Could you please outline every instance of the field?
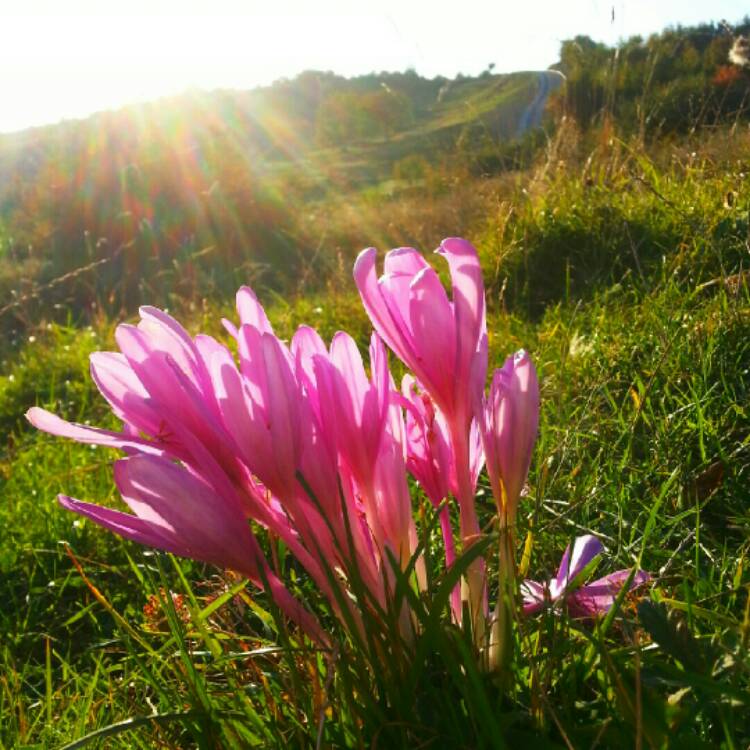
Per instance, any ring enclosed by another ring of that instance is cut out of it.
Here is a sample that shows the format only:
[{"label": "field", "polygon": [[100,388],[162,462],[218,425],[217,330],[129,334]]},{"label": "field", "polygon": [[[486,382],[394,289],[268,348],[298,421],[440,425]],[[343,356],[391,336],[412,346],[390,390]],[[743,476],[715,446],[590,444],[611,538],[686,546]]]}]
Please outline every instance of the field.
[{"label": "field", "polygon": [[[120,507],[110,468],[116,453],[35,432],[22,415],[36,404],[71,420],[114,428],[116,423],[88,374],[88,355],[114,348],[114,326],[134,313],[121,299],[111,300],[89,270],[57,285],[41,274],[36,292],[10,311],[0,378],[1,488],[0,517],[0,748],[432,747],[743,748],[750,742],[750,507],[747,487],[750,470],[750,195],[750,134],[744,122],[646,141],[609,123],[583,131],[569,118],[546,123],[546,138],[533,133],[511,150],[497,140],[493,171],[484,168],[491,144],[473,141],[469,152],[424,172],[424,154],[409,146],[414,174],[401,175],[383,154],[430,129],[418,120],[398,138],[363,140],[349,149],[311,151],[300,164],[326,164],[326,191],[313,190],[292,208],[307,217],[294,276],[280,286],[277,273],[259,270],[251,280],[279,336],[288,339],[301,322],[315,326],[327,341],[339,329],[348,330],[365,350],[371,329],[351,277],[352,262],[361,247],[410,244],[427,253],[449,235],[465,235],[480,251],[487,294],[491,367],[519,348],[527,349],[539,370],[542,394],[539,436],[519,514],[517,556],[522,572],[537,581],[552,578],[565,545],[580,534],[595,533],[607,548],[603,572],[638,566],[651,575],[650,585],[620,599],[606,618],[586,622],[552,609],[521,619],[514,633],[511,669],[501,678],[478,669],[466,640],[438,611],[409,659],[358,650],[279,540],[267,542],[278,571],[321,617],[335,640],[332,652],[317,650],[284,622],[267,596],[235,574],[128,543],[57,506],[57,493]],[[210,276],[177,255],[170,272],[137,290],[153,306],[169,308],[193,335],[203,331],[226,341],[220,318],[234,316],[231,288],[238,274]],[[489,544],[496,540],[489,483],[482,474],[477,503]],[[352,172],[359,161],[367,167],[361,181],[331,182],[331,173]],[[431,506],[414,486],[414,514],[429,518]],[[439,559],[439,538],[429,533],[423,542],[428,559]],[[269,180],[294,173],[294,162],[277,163]],[[435,589],[445,578],[436,561]],[[446,108],[439,126],[454,125]],[[15,278],[6,255],[5,278]]]}]

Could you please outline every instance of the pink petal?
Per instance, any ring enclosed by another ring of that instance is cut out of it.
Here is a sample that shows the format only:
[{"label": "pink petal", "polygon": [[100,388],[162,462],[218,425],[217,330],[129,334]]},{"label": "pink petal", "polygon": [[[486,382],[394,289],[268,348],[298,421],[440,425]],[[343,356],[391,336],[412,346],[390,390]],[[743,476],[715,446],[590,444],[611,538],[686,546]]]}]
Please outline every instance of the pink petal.
[{"label": "pink petal", "polygon": [[[249,379],[240,374],[230,353],[216,351],[210,360],[210,370],[217,404],[223,425],[231,437],[238,453],[248,468],[275,494],[282,496],[287,494],[293,481],[294,470],[287,466],[281,469],[275,441],[271,429],[271,420],[279,427],[279,418],[273,416],[273,399],[267,389],[254,401],[251,395]],[[257,358],[254,364],[255,389],[258,394],[268,381],[263,358]],[[285,445],[281,450],[290,451],[292,445]],[[243,330],[257,330],[243,325]],[[262,351],[262,341],[258,347]]]},{"label": "pink petal", "polygon": [[544,585],[531,580],[525,580],[520,587],[523,600],[523,611],[525,615],[532,614],[541,610],[549,600],[549,593]]},{"label": "pink petal", "polygon": [[58,495],[58,502],[62,507],[92,520],[99,525],[122,537],[146,546],[153,547],[185,557],[189,555],[189,549],[171,534],[166,533],[157,526],[148,521],[131,514],[118,511],[94,504],[85,502],[63,495]]},{"label": "pink petal", "polygon": [[225,330],[229,333],[232,338],[237,339],[238,335],[238,329],[233,322],[225,318],[222,318],[221,323]]},{"label": "pink petal", "polygon": [[409,247],[402,247],[391,250],[386,254],[384,264],[384,273],[390,275],[400,275],[412,278],[421,271],[430,267],[426,260],[416,249]]},{"label": "pink petal", "polygon": [[414,277],[410,285],[409,312],[411,329],[416,355],[420,362],[420,368],[427,373],[430,382],[425,384],[443,408],[452,408],[454,404],[454,392],[463,387],[465,393],[466,384],[459,381],[456,363],[456,329],[453,312],[446,293],[435,271],[431,268],[426,268]]},{"label": "pink petal", "polygon": [[[574,617],[584,617],[591,618],[605,614],[609,611],[631,572],[630,568],[616,572],[595,581],[575,591],[568,599],[567,604],[570,614]],[[631,591],[649,581],[651,577],[643,571],[637,570],[628,591]]]},{"label": "pink petal", "polygon": [[139,518],[153,525],[163,537],[176,540],[188,551],[190,557],[242,572],[249,577],[257,577],[257,561],[252,556],[253,539],[237,497],[219,496],[207,483],[169,460],[147,456],[119,460],[114,467],[115,481],[125,501]]},{"label": "pink petal", "polygon": [[266,416],[277,473],[287,492],[291,492],[296,484],[295,473],[298,466],[301,447],[301,415],[304,404],[291,369],[289,354],[278,339],[271,334],[265,334],[262,341],[267,383],[269,387],[267,398],[268,411]]},{"label": "pink petal", "polygon": [[539,393],[538,382],[533,365],[525,351],[507,358],[502,369],[495,370],[488,397],[483,401],[482,430],[482,439],[487,467],[496,500],[500,508],[511,517],[515,514],[519,497],[527,477],[538,429],[539,411]]},{"label": "pink petal", "polygon": [[292,338],[290,349],[295,362],[298,376],[303,375],[305,380],[309,385],[315,382],[313,358],[319,356],[328,357],[328,350],[322,338],[313,328],[303,325],[298,328]]},{"label": "pink petal", "polygon": [[192,339],[180,324],[166,313],[154,307],[142,306],[139,311],[142,318],[137,327],[147,337],[149,350],[162,352],[169,355],[179,368],[201,392],[206,392],[207,378],[204,366]]},{"label": "pink petal", "polygon": [[405,362],[409,361],[409,348],[404,329],[394,321],[377,277],[376,266],[376,248],[368,248],[360,253],[355,263],[353,275],[365,308],[375,328],[390,348]]},{"label": "pink petal", "polygon": [[82,443],[100,445],[121,450],[130,449],[153,455],[163,455],[163,450],[152,443],[136,436],[100,429],[66,421],[48,411],[38,407],[33,407],[26,412],[26,417],[33,426],[47,433],[72,439]]},{"label": "pink petal", "polygon": [[236,304],[239,317],[242,325],[249,325],[254,327],[262,333],[273,333],[271,325],[267,317],[263,307],[259,302],[255,294],[250,287],[244,286],[238,290],[236,297]]},{"label": "pink petal", "polygon": [[335,334],[332,340],[330,351],[330,359],[341,375],[346,386],[349,401],[354,414],[361,414],[364,405],[365,397],[370,388],[370,383],[365,372],[363,361],[357,345],[349,334],[340,331]]},{"label": "pink petal", "polygon": [[112,352],[95,352],[90,355],[90,373],[99,390],[111,406],[115,414],[122,420],[136,425],[141,431],[154,436],[159,433],[161,420],[151,401],[148,393],[123,354]]},{"label": "pink petal", "polygon": [[[481,268],[476,250],[470,243],[462,239],[456,237],[444,239],[436,252],[445,258],[449,265],[453,290],[453,307],[455,315],[455,329],[457,352],[456,356],[457,368],[455,375],[457,382],[463,384],[468,389],[473,367],[473,360],[478,349],[482,335],[486,333],[485,302],[483,281]],[[474,395],[468,394],[473,403]],[[480,378],[474,377],[475,382]],[[481,379],[483,385],[484,375]]]}]

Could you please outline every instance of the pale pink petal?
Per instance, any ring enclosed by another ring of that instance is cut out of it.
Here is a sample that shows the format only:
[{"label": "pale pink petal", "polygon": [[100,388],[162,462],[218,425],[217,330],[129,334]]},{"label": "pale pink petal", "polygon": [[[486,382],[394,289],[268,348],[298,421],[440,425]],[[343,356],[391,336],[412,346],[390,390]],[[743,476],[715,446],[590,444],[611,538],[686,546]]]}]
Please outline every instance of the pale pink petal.
[{"label": "pale pink petal", "polygon": [[26,417],[31,424],[38,429],[51,434],[72,439],[82,443],[100,445],[121,450],[128,449],[153,455],[163,455],[162,448],[148,441],[132,435],[105,430],[66,421],[48,411],[38,407],[33,407],[26,412]]},{"label": "pale pink petal", "polygon": [[267,317],[263,307],[259,302],[255,294],[250,287],[242,286],[237,293],[236,298],[237,311],[242,325],[249,325],[255,327],[262,333],[273,333],[271,325]]},{"label": "pale pink petal", "polygon": [[379,282],[376,269],[376,248],[368,248],[360,253],[355,263],[353,275],[365,308],[375,328],[387,344],[403,361],[408,362],[409,358],[409,348],[404,329],[396,324],[393,319]]},{"label": "pale pink petal", "polygon": [[426,260],[416,249],[409,247],[402,247],[391,250],[386,254],[384,262],[384,274],[402,275],[412,278],[422,270],[430,267]]},{"label": "pale pink petal", "polygon": [[234,323],[226,318],[222,318],[221,323],[225,330],[236,340],[238,336],[238,329]]}]

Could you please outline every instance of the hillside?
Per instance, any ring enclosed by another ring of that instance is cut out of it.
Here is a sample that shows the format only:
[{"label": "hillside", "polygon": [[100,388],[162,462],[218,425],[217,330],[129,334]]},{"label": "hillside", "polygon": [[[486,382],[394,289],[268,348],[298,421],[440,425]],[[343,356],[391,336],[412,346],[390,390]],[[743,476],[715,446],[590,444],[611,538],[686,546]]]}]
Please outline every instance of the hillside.
[{"label": "hillside", "polygon": [[[479,139],[496,144],[515,135],[522,112],[534,100],[538,75],[484,76],[477,79],[425,80],[413,73],[375,75],[349,80],[326,73],[309,73],[256,91],[197,93],[0,138],[0,287],[4,296],[29,294],[68,273],[100,261],[95,278],[90,272],[53,287],[48,299],[79,313],[96,303],[110,310],[133,309],[140,299],[162,294],[183,274],[197,277],[205,291],[218,283],[224,290],[262,272],[266,282],[280,289],[289,283],[320,239],[310,237],[298,214],[299,205],[316,203],[385,183],[389,192],[414,185],[442,169],[460,142]],[[24,312],[10,311],[10,319],[36,315],[33,298]],[[8,329],[8,314],[0,322]]]}]

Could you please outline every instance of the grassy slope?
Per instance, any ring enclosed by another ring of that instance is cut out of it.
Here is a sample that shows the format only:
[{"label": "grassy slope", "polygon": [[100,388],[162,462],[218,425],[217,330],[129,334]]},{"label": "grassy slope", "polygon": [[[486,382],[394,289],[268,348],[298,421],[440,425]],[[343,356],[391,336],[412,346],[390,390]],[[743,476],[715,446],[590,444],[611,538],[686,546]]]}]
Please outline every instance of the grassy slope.
[{"label": "grassy slope", "polygon": [[[277,636],[261,610],[265,600],[244,594],[187,627],[181,619],[194,591],[201,607],[229,586],[210,569],[179,563],[192,585],[187,589],[169,560],[127,545],[56,508],[53,497],[60,490],[85,499],[114,499],[107,454],[32,433],[17,417],[36,401],[71,417],[106,423],[106,412],[86,375],[87,352],[111,344],[111,323],[104,321],[93,331],[41,327],[0,379],[0,420],[11,436],[3,457],[0,564],[0,747],[54,746],[123,719],[157,712],[167,717],[110,737],[106,747],[310,745],[323,721],[323,746],[361,743],[397,747],[432,741],[438,746],[490,746],[493,734],[532,731],[535,745],[605,746],[743,747],[747,742],[748,635],[748,374],[750,366],[750,293],[744,279],[749,208],[739,172],[749,153],[747,136],[736,135],[720,148],[714,142],[669,148],[670,162],[613,145],[597,147],[591,160],[578,159],[576,144],[560,144],[542,168],[519,178],[518,184],[472,183],[420,206],[418,197],[373,205],[350,199],[363,245],[370,225],[386,236],[382,216],[402,216],[398,232],[435,246],[452,202],[454,229],[478,242],[489,288],[491,346],[495,364],[521,345],[530,350],[542,373],[543,421],[522,520],[522,534],[534,531],[530,573],[537,579],[551,574],[570,536],[590,529],[601,536],[610,551],[605,572],[639,562],[656,577],[652,599],[666,601],[665,610],[626,604],[623,617],[607,635],[548,614],[525,624],[513,686],[503,697],[495,685],[464,679],[472,693],[455,694],[458,682],[424,679],[417,703],[360,695],[353,705],[346,679],[360,668],[342,658],[333,678],[318,677],[272,653],[249,658],[246,652]],[[338,327],[353,330],[364,343],[368,327],[348,280],[348,257],[326,295],[287,301],[267,296],[278,330],[288,332],[301,321],[312,322],[329,335]],[[226,302],[197,304],[188,328],[216,333]],[[184,592],[185,600],[148,620],[142,608],[161,587]],[[62,549],[65,539],[112,611],[94,596]],[[302,686],[291,681],[296,668],[309,677]],[[731,208],[724,205],[727,192],[740,190]],[[328,713],[319,701],[327,689]]]}]

